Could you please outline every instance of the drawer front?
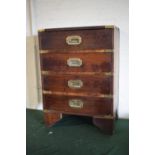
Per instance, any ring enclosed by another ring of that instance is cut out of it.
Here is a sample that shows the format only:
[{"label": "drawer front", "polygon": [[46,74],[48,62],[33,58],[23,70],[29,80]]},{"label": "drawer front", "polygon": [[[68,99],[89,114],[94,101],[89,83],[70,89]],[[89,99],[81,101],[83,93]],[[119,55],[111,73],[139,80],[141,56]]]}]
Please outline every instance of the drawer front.
[{"label": "drawer front", "polygon": [[64,113],[78,114],[93,115],[111,115],[113,114],[112,99],[113,98],[107,99],[107,98],[87,97],[69,96],[49,95],[45,94],[47,95],[43,95],[44,107],[44,109],[51,110],[53,110]]},{"label": "drawer front", "polygon": [[47,53],[41,54],[40,58],[41,60],[41,68],[43,71],[47,71],[64,72],[109,72],[113,71],[113,53],[94,53],[90,51],[91,52],[85,53],[67,53],[69,52],[63,53]]},{"label": "drawer front", "polygon": [[77,30],[74,29],[70,30],[61,30],[57,31],[51,30],[51,31],[46,30],[42,32],[39,32],[39,41],[40,49],[43,50],[49,50],[47,49],[56,50],[70,50],[97,49],[113,49],[113,35],[114,29],[110,29],[101,28],[97,29],[93,29]]},{"label": "drawer front", "polygon": [[95,93],[108,94],[112,94],[113,92],[113,78],[112,76],[94,75],[89,76],[87,75],[51,75],[53,76],[48,75],[44,75],[43,77],[42,75],[43,89],[43,90],[47,90],[59,92],[66,92],[85,93]]}]

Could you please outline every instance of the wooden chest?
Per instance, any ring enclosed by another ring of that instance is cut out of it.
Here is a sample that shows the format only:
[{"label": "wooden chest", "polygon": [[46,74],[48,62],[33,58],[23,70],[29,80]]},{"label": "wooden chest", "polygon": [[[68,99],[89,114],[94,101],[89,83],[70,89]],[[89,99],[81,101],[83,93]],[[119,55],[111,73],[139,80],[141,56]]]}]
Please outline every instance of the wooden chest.
[{"label": "wooden chest", "polygon": [[119,41],[119,29],[114,26],[100,26],[96,27],[84,27],[70,28],[48,29],[39,30],[38,34],[39,36],[40,59],[41,69],[42,88],[43,102],[44,114],[45,122],[48,126],[53,124],[62,118],[63,114],[68,114],[77,115],[88,116],[92,117],[93,124],[107,132],[112,133],[114,128],[114,121],[117,115],[118,91],[118,63]]}]

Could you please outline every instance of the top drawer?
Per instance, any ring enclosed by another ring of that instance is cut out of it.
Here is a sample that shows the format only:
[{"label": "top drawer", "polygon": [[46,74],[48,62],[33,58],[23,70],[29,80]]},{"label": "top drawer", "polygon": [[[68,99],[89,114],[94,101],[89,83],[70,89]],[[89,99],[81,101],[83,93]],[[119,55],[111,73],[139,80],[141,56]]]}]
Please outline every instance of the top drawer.
[{"label": "top drawer", "polygon": [[77,28],[57,29],[46,29],[44,30],[39,32],[39,46],[40,50],[68,50],[66,51],[73,50],[80,50],[103,49],[113,49],[113,37],[114,29],[112,28],[106,28],[103,26],[104,27],[88,28]]}]

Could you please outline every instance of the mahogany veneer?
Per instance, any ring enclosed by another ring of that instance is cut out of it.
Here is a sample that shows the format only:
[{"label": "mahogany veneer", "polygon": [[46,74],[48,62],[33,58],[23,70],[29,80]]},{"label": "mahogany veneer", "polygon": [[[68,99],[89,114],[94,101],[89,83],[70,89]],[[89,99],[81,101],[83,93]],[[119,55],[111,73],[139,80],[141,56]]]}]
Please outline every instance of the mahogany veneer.
[{"label": "mahogany veneer", "polygon": [[42,87],[43,99],[44,115],[45,123],[49,126],[60,120],[62,116],[66,114],[88,116],[92,117],[92,123],[99,128],[109,133],[113,133],[114,129],[114,121],[117,113],[118,93],[118,63],[119,41],[119,29],[114,26],[99,26],[97,27],[88,27],[44,29],[38,32],[39,39],[40,57],[41,71]]}]

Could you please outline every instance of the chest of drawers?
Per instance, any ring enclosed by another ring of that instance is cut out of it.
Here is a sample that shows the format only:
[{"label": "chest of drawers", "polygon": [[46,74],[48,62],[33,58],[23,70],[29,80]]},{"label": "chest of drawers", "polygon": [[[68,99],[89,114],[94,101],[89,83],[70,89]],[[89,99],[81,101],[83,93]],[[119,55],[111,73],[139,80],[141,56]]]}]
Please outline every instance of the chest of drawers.
[{"label": "chest of drawers", "polygon": [[39,38],[40,59],[41,69],[42,89],[43,103],[45,123],[48,125],[52,125],[53,124],[62,118],[63,114],[79,115],[84,116],[88,116],[92,118],[92,123],[99,128],[107,132],[112,133],[114,128],[114,121],[116,117],[117,113],[118,93],[118,64],[119,42],[119,29],[114,26],[100,26],[96,27],[85,27],[69,28],[47,29],[39,30],[38,34]]}]

